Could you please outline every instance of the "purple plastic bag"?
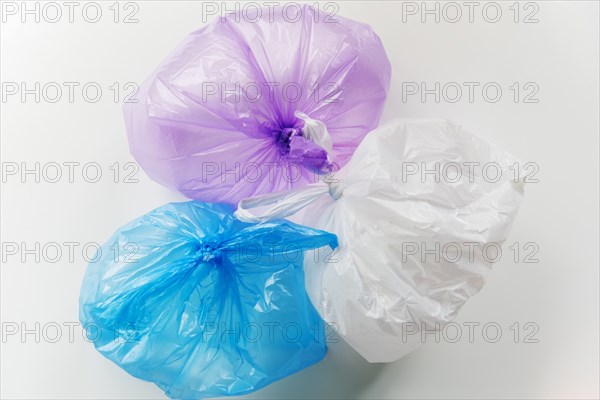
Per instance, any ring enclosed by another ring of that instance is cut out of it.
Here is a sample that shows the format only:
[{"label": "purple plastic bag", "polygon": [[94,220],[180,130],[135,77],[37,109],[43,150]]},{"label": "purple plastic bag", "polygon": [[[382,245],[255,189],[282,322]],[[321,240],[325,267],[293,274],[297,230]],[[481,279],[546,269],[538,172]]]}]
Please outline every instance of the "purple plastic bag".
[{"label": "purple plastic bag", "polygon": [[235,203],[246,197],[305,186],[318,180],[319,176],[345,165],[365,135],[378,124],[389,87],[391,68],[381,41],[369,26],[308,6],[276,7],[231,14],[218,18],[187,37],[152,74],[139,89],[138,103],[126,103],[125,114],[131,153],[152,179],[191,198],[211,202]]}]

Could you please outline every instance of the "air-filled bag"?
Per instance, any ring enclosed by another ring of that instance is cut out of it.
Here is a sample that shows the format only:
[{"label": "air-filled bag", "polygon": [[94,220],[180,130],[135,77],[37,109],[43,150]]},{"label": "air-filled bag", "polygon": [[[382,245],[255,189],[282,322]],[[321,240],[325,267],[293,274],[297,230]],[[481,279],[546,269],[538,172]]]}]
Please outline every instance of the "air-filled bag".
[{"label": "air-filled bag", "polygon": [[134,101],[125,104],[125,119],[131,154],[152,179],[192,199],[233,204],[249,196],[301,187],[319,181],[319,176],[345,165],[364,136],[378,124],[390,83],[391,68],[381,41],[369,26],[308,6],[295,7],[249,8],[216,19],[189,35],[158,67],[140,87]]},{"label": "air-filled bag", "polygon": [[231,206],[195,202],[167,204],[120,228],[101,249],[85,274],[80,297],[80,318],[99,352],[135,377],[154,382],[172,398],[200,398],[249,393],[317,362],[326,354],[323,323],[306,294],[303,267],[304,253],[317,248],[319,257],[326,257],[336,245],[335,235],[283,221],[255,225],[241,222],[233,218]]},{"label": "air-filled bag", "polygon": [[389,362],[398,359],[421,344],[424,330],[440,329],[455,317],[463,304],[481,289],[502,244],[507,238],[522,198],[527,169],[512,156],[454,124],[443,120],[396,120],[371,132],[360,145],[350,162],[338,172],[318,183],[298,190],[254,197],[240,202],[236,215],[242,220],[256,222],[286,217],[312,227],[336,233],[340,244],[337,262],[327,264],[307,258],[305,268],[309,295],[324,320],[333,325],[345,340],[370,362]]}]

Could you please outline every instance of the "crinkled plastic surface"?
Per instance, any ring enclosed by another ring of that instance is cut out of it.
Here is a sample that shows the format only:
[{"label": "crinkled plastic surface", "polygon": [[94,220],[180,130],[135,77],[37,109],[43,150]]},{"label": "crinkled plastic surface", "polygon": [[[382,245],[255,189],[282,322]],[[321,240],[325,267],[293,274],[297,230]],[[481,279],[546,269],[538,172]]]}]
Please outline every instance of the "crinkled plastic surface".
[{"label": "crinkled plastic surface", "polygon": [[240,222],[232,217],[233,210],[229,206],[188,201],[163,206],[125,225],[101,249],[96,262],[90,263],[83,282],[80,299],[80,318],[83,325],[93,327],[90,334],[98,351],[135,377],[154,382],[172,398],[185,399],[241,394],[251,392],[315,363],[324,357],[326,350],[322,321],[307,296],[304,283],[303,258],[304,250],[338,245],[335,235],[283,221],[257,225]]},{"label": "crinkled plastic surface", "polygon": [[[369,26],[308,6],[283,8],[279,6],[229,14],[224,19],[218,18],[187,37],[150,76],[140,88],[136,103],[126,103],[124,111],[131,153],[152,179],[193,199],[234,204],[249,196],[301,187],[318,181],[318,176],[346,163],[367,132],[377,126],[389,88],[391,67],[381,41]],[[322,125],[318,135],[310,134],[318,124]]]},{"label": "crinkled plastic surface", "polygon": [[451,123],[441,120],[398,120],[376,129],[366,137],[347,166],[324,182],[296,191],[262,196],[242,201],[236,214],[241,220],[258,221],[295,214],[291,220],[300,219],[307,225],[337,234],[340,244],[337,263],[327,265],[306,260],[307,288],[312,301],[326,321],[335,325],[344,339],[370,362],[390,362],[399,358],[420,345],[423,330],[439,328],[454,318],[463,304],[481,289],[500,245],[507,237],[523,195],[524,175],[522,167],[513,157]]}]

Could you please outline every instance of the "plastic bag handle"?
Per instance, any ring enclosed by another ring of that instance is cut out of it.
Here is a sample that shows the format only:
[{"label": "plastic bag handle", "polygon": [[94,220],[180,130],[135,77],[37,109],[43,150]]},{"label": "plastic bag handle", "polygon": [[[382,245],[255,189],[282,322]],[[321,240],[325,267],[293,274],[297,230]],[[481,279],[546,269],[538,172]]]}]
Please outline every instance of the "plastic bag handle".
[{"label": "plastic bag handle", "polygon": [[238,209],[234,212],[235,217],[244,222],[250,222],[255,223],[281,219],[294,214],[324,195],[328,194],[330,188],[326,185],[311,185],[297,190],[291,190],[257,196],[241,200],[238,204]]},{"label": "plastic bag handle", "polygon": [[300,111],[296,111],[294,116],[304,121],[304,126],[302,129],[304,137],[313,142],[326,151],[329,163],[333,161],[333,141],[325,125],[322,121],[312,119],[306,114]]}]

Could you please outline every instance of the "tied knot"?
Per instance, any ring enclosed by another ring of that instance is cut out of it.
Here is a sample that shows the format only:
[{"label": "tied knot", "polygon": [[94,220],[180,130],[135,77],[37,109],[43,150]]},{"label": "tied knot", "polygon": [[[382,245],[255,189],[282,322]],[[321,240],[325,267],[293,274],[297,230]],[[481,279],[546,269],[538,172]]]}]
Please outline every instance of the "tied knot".
[{"label": "tied knot", "polygon": [[297,136],[303,137],[302,132],[300,128],[290,127],[285,127],[277,132],[276,136],[276,140],[279,148],[280,154],[285,155],[290,153],[292,139]]},{"label": "tied knot", "polygon": [[215,261],[219,261],[221,257],[221,252],[217,245],[212,243],[205,244],[200,244],[194,256],[200,261],[205,262]]},{"label": "tied knot", "polygon": [[340,182],[336,181],[337,182],[328,182],[329,189],[329,193],[333,200],[337,200],[342,196],[344,191],[344,187]]},{"label": "tied knot", "polygon": [[269,126],[280,154],[283,158],[290,162],[321,173],[330,173],[333,169],[333,143],[325,125],[322,121],[314,120],[309,117],[300,111],[296,111],[294,115],[296,119],[285,123],[277,123]]}]

